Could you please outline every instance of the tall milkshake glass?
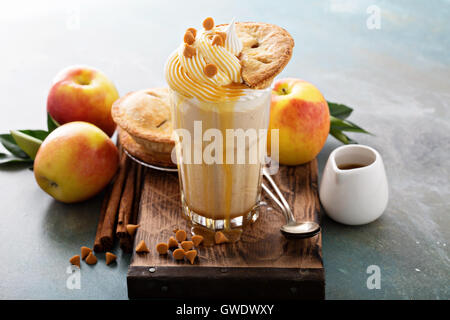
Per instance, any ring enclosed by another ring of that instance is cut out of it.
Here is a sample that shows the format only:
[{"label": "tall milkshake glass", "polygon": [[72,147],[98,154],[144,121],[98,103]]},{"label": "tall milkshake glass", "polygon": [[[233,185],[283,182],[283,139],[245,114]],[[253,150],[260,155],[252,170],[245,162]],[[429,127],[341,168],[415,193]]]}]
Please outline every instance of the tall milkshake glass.
[{"label": "tall milkshake glass", "polygon": [[[183,211],[184,216],[194,224],[213,231],[238,229],[258,217],[261,192],[262,169],[266,148],[266,142],[269,119],[271,94],[271,89],[254,90],[245,84],[241,73],[241,54],[243,45],[238,36],[233,22],[226,26],[214,26],[213,18],[207,18],[203,23],[203,30],[198,32],[192,28],[187,29],[180,47],[169,56],[165,67],[166,79],[169,85],[173,125],[176,145],[176,153]],[[267,88],[271,83],[265,83]]]},{"label": "tall milkshake glass", "polygon": [[270,107],[270,90],[266,90],[255,92],[239,101],[202,102],[194,98],[189,99],[178,92],[171,90],[172,117],[175,131],[177,134],[176,145],[182,204],[184,215],[193,222],[213,230],[241,227],[258,216],[258,206],[260,199],[263,156],[265,150]]}]

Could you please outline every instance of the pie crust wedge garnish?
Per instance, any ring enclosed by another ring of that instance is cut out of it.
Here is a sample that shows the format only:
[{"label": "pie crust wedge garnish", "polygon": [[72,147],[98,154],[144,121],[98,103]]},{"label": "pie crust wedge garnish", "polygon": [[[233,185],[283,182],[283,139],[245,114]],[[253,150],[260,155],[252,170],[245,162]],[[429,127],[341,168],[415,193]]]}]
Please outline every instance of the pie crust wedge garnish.
[{"label": "pie crust wedge garnish", "polygon": [[[294,41],[290,34],[284,29],[276,25],[264,23],[252,22],[236,22],[235,27],[238,38],[242,41],[243,47],[241,54],[239,56],[242,68],[241,72],[244,83],[251,88],[256,89],[263,89],[269,87],[276,76],[282,71],[289,61],[292,55],[294,45]],[[224,27],[228,25],[221,25],[217,27]]]}]

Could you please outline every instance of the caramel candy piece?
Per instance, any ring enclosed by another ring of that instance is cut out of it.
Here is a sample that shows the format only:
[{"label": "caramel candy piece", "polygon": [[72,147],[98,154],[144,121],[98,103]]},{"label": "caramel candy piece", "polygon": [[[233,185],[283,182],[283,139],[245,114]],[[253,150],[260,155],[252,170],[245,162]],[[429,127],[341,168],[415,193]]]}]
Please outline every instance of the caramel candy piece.
[{"label": "caramel candy piece", "polygon": [[185,255],[185,251],[183,249],[179,248],[173,251],[173,255],[174,259],[178,260],[182,260],[183,259]]},{"label": "caramel candy piece", "polygon": [[159,243],[158,245],[157,243],[156,249],[159,254],[164,255],[162,254],[167,254],[169,246],[167,245],[169,244],[163,243]]},{"label": "caramel candy piece", "polygon": [[191,250],[185,253],[186,258],[190,261],[191,264],[193,264],[195,259],[197,255],[197,251],[195,250]]},{"label": "caramel candy piece", "polygon": [[137,228],[141,227],[139,226],[141,225],[127,224],[126,228],[128,233],[130,236],[134,236],[134,235],[136,232]]},{"label": "caramel candy piece", "polygon": [[79,267],[80,269],[80,256],[78,255],[73,256],[70,260],[69,260],[72,265],[75,265]]},{"label": "caramel candy piece", "polygon": [[97,257],[91,252],[86,258],[85,262],[90,265],[93,265],[97,263]]},{"label": "caramel candy piece", "polygon": [[190,31],[186,31],[186,32],[184,36],[184,42],[190,45],[191,45],[195,42],[195,38],[193,34]]},{"label": "caramel candy piece", "polygon": [[196,55],[196,49],[190,45],[189,44],[185,44],[184,51],[183,49],[183,54],[186,58],[190,58]]},{"label": "caramel candy piece", "polygon": [[136,250],[134,250],[138,253],[146,253],[150,252],[144,240],[141,240],[136,247]]},{"label": "caramel candy piece", "polygon": [[227,34],[224,32],[217,32],[216,34],[220,36],[222,38],[224,45],[227,37]]},{"label": "caramel candy piece", "polygon": [[215,243],[218,244],[229,242],[228,238],[227,238],[223,232],[219,231],[215,233]]},{"label": "caramel candy piece", "polygon": [[205,30],[211,30],[214,26],[214,21],[212,17],[207,17],[203,22],[203,26]]},{"label": "caramel candy piece", "polygon": [[182,241],[181,243],[181,247],[186,251],[188,251],[192,249],[194,244],[193,241]]},{"label": "caramel candy piece", "polygon": [[178,247],[178,243],[176,239],[174,237],[170,237],[168,242],[168,246],[169,248]]},{"label": "caramel candy piece", "polygon": [[115,260],[116,262],[117,257],[116,255],[110,252],[106,252],[106,256],[105,254],[106,260],[106,265],[108,265],[114,262]]},{"label": "caramel candy piece", "polygon": [[182,242],[186,240],[187,236],[186,232],[183,230],[178,230],[175,235],[175,238],[180,242]]},{"label": "caramel candy piece", "polygon": [[93,251],[90,248],[83,246],[81,248],[81,257],[83,260]]},{"label": "caramel candy piece", "polygon": [[213,45],[223,46],[224,44],[223,38],[219,35],[216,35],[213,37],[212,44]]},{"label": "caramel candy piece", "polygon": [[192,236],[192,241],[195,247],[198,247],[202,242],[204,238],[202,237],[204,236],[199,235],[196,235]]},{"label": "caramel candy piece", "polygon": [[174,230],[173,228],[173,233],[175,233],[179,230],[181,229],[176,228]]},{"label": "caramel candy piece", "polygon": [[204,70],[203,70],[206,76],[211,77],[215,76],[217,74],[218,70],[217,66],[215,64],[209,63],[211,64],[207,64],[204,68]]},{"label": "caramel candy piece", "polygon": [[198,31],[194,28],[189,28],[185,31],[187,32],[191,32],[195,39],[197,32]]}]

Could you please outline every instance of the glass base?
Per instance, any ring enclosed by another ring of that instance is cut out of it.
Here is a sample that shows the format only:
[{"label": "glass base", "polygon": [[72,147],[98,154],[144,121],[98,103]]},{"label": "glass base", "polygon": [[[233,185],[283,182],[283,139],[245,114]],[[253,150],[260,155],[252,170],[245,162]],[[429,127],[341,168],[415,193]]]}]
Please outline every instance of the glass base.
[{"label": "glass base", "polygon": [[237,229],[241,229],[247,225],[247,224],[255,222],[259,216],[260,206],[259,202],[248,212],[240,216],[230,219],[215,219],[207,218],[197,213],[189,208],[186,202],[183,193],[181,196],[183,217],[195,226],[196,225],[203,227],[212,231],[228,230]]}]

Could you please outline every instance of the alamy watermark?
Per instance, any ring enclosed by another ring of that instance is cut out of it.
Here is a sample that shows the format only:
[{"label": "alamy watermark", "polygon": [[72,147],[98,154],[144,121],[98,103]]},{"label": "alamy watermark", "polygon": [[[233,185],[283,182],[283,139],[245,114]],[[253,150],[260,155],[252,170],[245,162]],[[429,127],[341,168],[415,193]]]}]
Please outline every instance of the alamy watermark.
[{"label": "alamy watermark", "polygon": [[209,128],[203,132],[202,121],[194,121],[193,135],[188,129],[175,129],[173,133],[173,137],[177,144],[175,149],[172,153],[172,161],[176,164],[177,158],[181,160],[182,164],[204,164],[211,165],[216,164],[220,165],[225,164],[270,164],[270,173],[275,174],[278,170],[279,148],[279,129],[271,129],[270,158],[267,149],[267,129],[256,129],[250,128],[245,130],[241,128],[233,129],[220,130],[216,128]]},{"label": "alamy watermark", "polygon": [[377,289],[381,289],[381,271],[379,266],[375,265],[371,265],[367,267],[366,272],[366,273],[371,275],[367,278],[366,284],[368,289],[370,290]]},{"label": "alamy watermark", "polygon": [[66,21],[66,28],[69,30],[79,30],[81,26],[80,17],[80,1],[78,0],[74,0],[76,1],[66,1],[66,12],[67,16]]},{"label": "alamy watermark", "polygon": [[370,15],[369,16],[366,21],[366,25],[369,30],[377,30],[381,29],[381,9],[376,5],[371,5],[366,9],[366,13]]},{"label": "alamy watermark", "polygon": [[81,275],[80,268],[74,265],[67,266],[66,273],[70,275],[69,276],[66,281],[66,288],[70,290],[74,290],[75,289],[80,290],[81,288]]}]

